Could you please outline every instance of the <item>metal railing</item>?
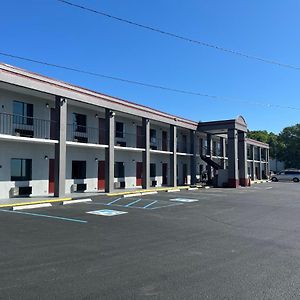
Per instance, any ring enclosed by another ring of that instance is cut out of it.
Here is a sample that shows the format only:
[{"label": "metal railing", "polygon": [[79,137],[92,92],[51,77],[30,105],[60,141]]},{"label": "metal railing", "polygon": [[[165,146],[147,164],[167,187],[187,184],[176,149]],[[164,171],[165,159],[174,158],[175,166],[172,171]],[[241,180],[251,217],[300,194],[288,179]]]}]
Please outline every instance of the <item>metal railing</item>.
[{"label": "metal railing", "polygon": [[144,137],[144,135],[139,135],[135,133],[119,132],[115,132],[115,146],[125,147],[138,148],[145,148]]},{"label": "metal railing", "polygon": [[70,141],[82,143],[101,144],[105,145],[105,134],[106,134],[104,129],[102,129],[91,127],[83,126],[75,124],[68,124],[67,127],[67,141]]},{"label": "metal railing", "polygon": [[0,134],[10,135],[15,136],[35,138],[48,139],[56,139],[56,122],[54,121],[47,120],[36,118],[6,113],[0,113]]}]

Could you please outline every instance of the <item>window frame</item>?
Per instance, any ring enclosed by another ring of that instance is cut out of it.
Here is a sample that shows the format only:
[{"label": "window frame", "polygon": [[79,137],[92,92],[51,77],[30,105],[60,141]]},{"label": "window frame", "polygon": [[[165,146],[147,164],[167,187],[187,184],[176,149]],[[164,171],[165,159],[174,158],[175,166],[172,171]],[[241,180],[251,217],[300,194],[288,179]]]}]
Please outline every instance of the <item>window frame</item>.
[{"label": "window frame", "polygon": [[[11,164],[10,168],[11,174],[11,181],[31,181],[32,179],[32,159],[16,158],[11,158]],[[13,169],[12,165],[13,161],[20,161],[20,175],[13,175]],[[23,169],[24,167],[24,171]]]}]

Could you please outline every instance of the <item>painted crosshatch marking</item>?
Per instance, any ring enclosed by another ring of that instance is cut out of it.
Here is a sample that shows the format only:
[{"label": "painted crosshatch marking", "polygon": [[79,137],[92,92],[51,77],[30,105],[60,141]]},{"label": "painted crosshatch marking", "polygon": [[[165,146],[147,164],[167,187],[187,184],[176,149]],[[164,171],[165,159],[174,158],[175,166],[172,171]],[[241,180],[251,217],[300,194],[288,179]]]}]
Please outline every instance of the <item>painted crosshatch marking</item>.
[{"label": "painted crosshatch marking", "polygon": [[104,209],[103,210],[99,210],[86,212],[86,213],[91,214],[103,216],[113,216],[125,214],[128,212],[114,210]]}]

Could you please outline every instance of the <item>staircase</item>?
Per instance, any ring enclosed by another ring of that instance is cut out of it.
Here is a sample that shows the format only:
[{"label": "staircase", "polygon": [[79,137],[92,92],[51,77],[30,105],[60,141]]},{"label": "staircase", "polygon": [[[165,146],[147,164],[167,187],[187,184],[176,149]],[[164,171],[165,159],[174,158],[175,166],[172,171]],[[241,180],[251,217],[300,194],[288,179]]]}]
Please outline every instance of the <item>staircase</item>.
[{"label": "staircase", "polygon": [[222,169],[223,169],[222,166],[217,163],[210,158],[210,156],[206,155],[201,155],[201,159],[207,163],[208,165],[217,170]]}]

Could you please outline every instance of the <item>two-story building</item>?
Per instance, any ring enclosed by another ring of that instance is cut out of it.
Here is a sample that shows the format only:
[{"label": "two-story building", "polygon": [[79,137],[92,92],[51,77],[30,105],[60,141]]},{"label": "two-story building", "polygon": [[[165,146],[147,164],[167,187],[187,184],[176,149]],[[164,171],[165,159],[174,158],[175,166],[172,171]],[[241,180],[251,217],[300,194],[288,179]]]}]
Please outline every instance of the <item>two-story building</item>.
[{"label": "two-story building", "polygon": [[69,84],[11,66],[0,63],[0,199],[25,195],[39,196],[54,195],[59,197],[79,191],[94,192],[111,192],[116,189],[157,187],[164,186],[193,185],[205,178],[215,181],[215,185],[233,187],[249,185],[249,179],[260,179],[268,176],[269,170],[268,164],[269,156],[268,145],[246,138],[247,128],[245,120],[241,117],[230,120],[199,123],[150,108]]}]

